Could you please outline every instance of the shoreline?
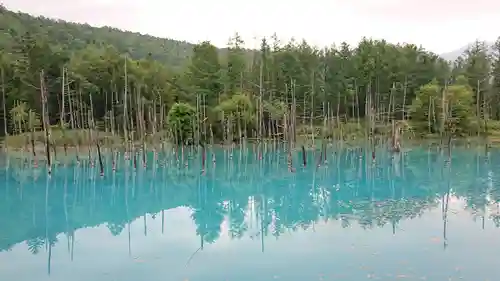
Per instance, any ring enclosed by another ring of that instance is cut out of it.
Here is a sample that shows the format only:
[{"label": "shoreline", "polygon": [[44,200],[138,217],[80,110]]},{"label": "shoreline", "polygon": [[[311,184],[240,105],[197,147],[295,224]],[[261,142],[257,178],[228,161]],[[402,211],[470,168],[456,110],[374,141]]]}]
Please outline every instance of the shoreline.
[{"label": "shoreline", "polygon": [[[97,149],[95,145],[80,145],[79,147],[72,145],[58,145],[56,146],[51,146],[51,155],[55,152],[58,158],[60,155],[76,157],[77,152],[81,158],[88,158],[89,152],[89,147],[92,154],[97,154]],[[500,138],[488,138],[487,143],[481,137],[479,141],[476,136],[475,138],[456,138],[452,140],[452,147],[485,147],[486,145],[490,148],[500,147]],[[433,147],[447,147],[447,144],[442,144],[440,139],[434,138],[421,138],[419,139],[403,139],[402,144],[403,151],[407,148],[420,147],[424,146]],[[360,148],[371,147],[371,143],[365,139],[355,139],[344,141],[327,141],[327,146],[341,149],[348,148]],[[23,146],[6,146],[1,142],[0,149],[2,154],[7,155],[33,158],[31,145]],[[314,147],[310,140],[302,141],[298,141],[293,144],[293,151],[300,151],[303,145],[306,151],[319,150],[322,146],[322,139],[316,139]],[[148,143],[145,144],[147,152],[158,152],[170,150],[177,146],[168,142],[154,144]],[[112,151],[121,152],[129,152],[131,146],[117,145],[105,145],[101,144],[101,153],[108,154]],[[211,145],[204,146],[208,149],[238,149],[246,144],[236,143],[230,144],[222,144],[218,143]],[[275,147],[288,147],[287,143],[281,140],[277,141],[268,140],[261,143],[267,149],[271,149]],[[46,156],[46,146],[42,143],[38,142],[35,146],[36,157]],[[381,148],[388,147],[389,141],[383,141],[383,138],[376,138],[376,148]],[[258,140],[247,140],[246,145],[247,148],[253,148],[258,146]],[[137,152],[142,151],[142,143],[135,143],[134,146]],[[184,148],[189,149],[197,146],[185,145]]]}]

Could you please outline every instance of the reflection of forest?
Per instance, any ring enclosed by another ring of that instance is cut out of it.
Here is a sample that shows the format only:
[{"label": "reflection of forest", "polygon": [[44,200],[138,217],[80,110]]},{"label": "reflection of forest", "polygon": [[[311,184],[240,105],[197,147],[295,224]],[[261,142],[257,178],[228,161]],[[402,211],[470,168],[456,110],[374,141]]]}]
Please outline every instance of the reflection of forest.
[{"label": "reflection of forest", "polygon": [[[59,166],[49,180],[43,171],[36,172],[13,162],[0,175],[0,179],[5,181],[0,190],[0,223],[2,231],[0,249],[5,250],[26,240],[31,251],[36,254],[49,241],[53,246],[59,233],[65,233],[71,238],[76,229],[106,224],[113,235],[121,234],[128,223],[145,214],[159,214],[164,210],[184,206],[193,209],[192,217],[202,241],[210,243],[218,239],[224,219],[228,220],[230,236],[236,239],[249,234],[246,216],[251,208],[260,223],[260,236],[272,235],[278,238],[283,232],[309,228],[317,220],[340,220],[343,227],[356,223],[365,228],[379,227],[389,224],[394,230],[400,220],[417,218],[426,210],[441,205],[445,211],[448,205],[440,202],[454,195],[467,200],[467,208],[477,217],[489,213],[496,226],[500,226],[499,208],[500,192],[496,187],[497,176],[492,173],[500,168],[500,154],[492,153],[489,158],[469,151],[455,151],[451,160],[437,152],[416,149],[400,156],[378,155],[376,164],[372,164],[371,157],[360,157],[360,151],[348,150],[328,153],[328,165],[299,167],[298,163],[303,162],[300,153],[294,156],[295,174],[288,171],[285,153],[268,153],[259,161],[248,153],[234,152],[233,156],[217,154],[217,166],[208,165],[206,174],[201,175],[200,160],[186,157],[190,163],[188,168],[176,161],[162,161],[162,154],[157,164],[152,164],[146,169],[120,166],[116,173],[108,172],[106,177],[100,179],[98,169],[83,164],[80,168]],[[306,162],[316,164],[319,153],[314,156],[310,153]]]}]

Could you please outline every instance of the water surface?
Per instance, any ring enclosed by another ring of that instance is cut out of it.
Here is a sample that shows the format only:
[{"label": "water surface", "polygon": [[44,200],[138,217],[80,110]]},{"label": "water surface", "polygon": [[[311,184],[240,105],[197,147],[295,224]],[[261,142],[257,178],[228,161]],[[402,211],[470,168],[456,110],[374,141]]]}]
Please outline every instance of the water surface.
[{"label": "water surface", "polygon": [[247,151],[217,152],[215,166],[209,154],[204,173],[201,158],[193,155],[176,160],[170,154],[148,155],[146,168],[138,158],[135,169],[132,160],[119,159],[116,172],[112,171],[111,159],[105,159],[105,176],[101,178],[98,165],[91,166],[86,163],[56,166],[50,178],[42,164],[36,169],[21,162],[5,159],[0,173],[0,280],[32,281],[129,280],[253,281],[278,280],[401,280],[499,280],[500,220],[498,173],[500,166],[500,151],[491,151],[487,156],[484,151],[456,148],[450,157],[436,149],[416,148],[395,157],[379,151],[374,162],[369,154],[355,150],[327,150],[327,164],[320,160],[320,152],[308,154],[305,168],[300,152],[293,157],[293,172],[288,168],[286,152],[265,153],[260,157]]}]

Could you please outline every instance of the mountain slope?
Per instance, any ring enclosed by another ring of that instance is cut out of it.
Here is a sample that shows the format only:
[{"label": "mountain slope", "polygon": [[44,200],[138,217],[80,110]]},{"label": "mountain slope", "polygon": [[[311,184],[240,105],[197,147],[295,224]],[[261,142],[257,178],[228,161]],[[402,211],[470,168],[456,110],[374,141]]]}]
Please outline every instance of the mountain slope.
[{"label": "mountain slope", "polygon": [[[442,58],[452,62],[456,60],[459,56],[463,55],[466,50],[475,43],[470,43],[458,49],[454,50],[450,52],[444,53],[440,55]],[[492,50],[492,46],[493,44],[489,42],[485,43],[488,45],[488,50],[491,54]]]},{"label": "mountain slope", "polygon": [[0,48],[8,50],[15,41],[14,37],[25,33],[36,34],[45,34],[51,44],[66,46],[71,49],[81,49],[90,43],[100,43],[114,46],[119,52],[124,53],[128,52],[132,58],[137,59],[144,58],[150,56],[154,59],[174,68],[178,68],[184,65],[187,59],[191,54],[194,45],[190,43],[186,42],[167,39],[125,31],[109,27],[92,27],[87,24],[80,24],[57,20],[50,19],[43,17],[34,17],[25,13],[16,13],[8,10],[0,5],[0,30],[5,31],[0,33]]},{"label": "mountain slope", "polygon": [[453,62],[454,61],[465,52],[468,48],[468,46],[464,46],[460,48],[440,55],[445,60]]},{"label": "mountain slope", "polygon": [[[11,11],[0,5],[0,30],[5,31],[0,33],[0,48],[8,50],[14,41],[14,36],[27,33],[36,34],[45,34],[50,42],[74,50],[83,49],[88,43],[100,43],[113,46],[121,53],[129,53],[132,58],[137,59],[145,58],[149,56],[155,60],[173,68],[178,69],[184,66],[189,58],[193,50],[194,44],[188,42],[156,37],[133,32],[120,30],[116,28],[108,27],[93,27],[87,24],[80,24],[59,20],[55,20],[43,17],[35,17],[25,13]],[[455,61],[472,43],[453,51],[441,54],[440,56],[449,61]],[[249,49],[248,55],[250,59],[252,53]],[[218,49],[223,53],[227,49]]]}]

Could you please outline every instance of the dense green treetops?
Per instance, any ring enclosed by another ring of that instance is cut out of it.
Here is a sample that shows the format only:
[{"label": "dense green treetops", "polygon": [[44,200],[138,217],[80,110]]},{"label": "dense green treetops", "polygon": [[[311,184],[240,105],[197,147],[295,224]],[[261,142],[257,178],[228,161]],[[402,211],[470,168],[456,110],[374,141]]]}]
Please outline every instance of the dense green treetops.
[{"label": "dense green treetops", "polygon": [[[362,39],[356,47],[346,43],[322,49],[309,45],[306,41],[281,42],[276,36],[262,39],[259,50],[250,51],[242,48],[243,40],[235,33],[224,52],[207,42],[202,42],[197,45],[128,32],[106,27],[98,28],[11,12],[2,7],[0,11],[0,25],[4,31],[0,36],[1,101],[0,127],[8,127],[3,132],[27,131],[37,122],[27,122],[42,113],[41,90],[47,93],[49,119],[52,125],[62,123],[81,128],[86,127],[87,114],[92,114],[98,123],[121,133],[123,128],[137,129],[141,120],[129,116],[142,116],[145,122],[142,127],[145,132],[159,131],[164,127],[172,132],[188,124],[182,123],[187,114],[196,115],[198,127],[192,129],[204,133],[200,138],[239,136],[275,136],[286,127],[306,127],[313,123],[323,127],[325,118],[336,121],[330,126],[337,127],[349,120],[359,120],[366,115],[372,115],[375,123],[388,123],[392,120],[409,120],[415,130],[425,133],[445,132],[451,127],[455,133],[470,134],[486,130],[485,120],[500,120],[500,39],[494,46],[492,55],[488,54],[486,44],[478,41],[454,62],[448,62],[431,52],[411,44],[392,44],[382,40]],[[171,108],[184,115],[174,117]]]}]

